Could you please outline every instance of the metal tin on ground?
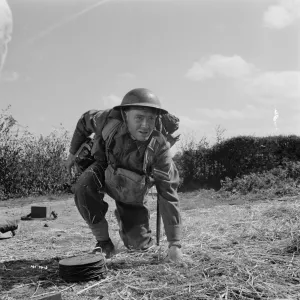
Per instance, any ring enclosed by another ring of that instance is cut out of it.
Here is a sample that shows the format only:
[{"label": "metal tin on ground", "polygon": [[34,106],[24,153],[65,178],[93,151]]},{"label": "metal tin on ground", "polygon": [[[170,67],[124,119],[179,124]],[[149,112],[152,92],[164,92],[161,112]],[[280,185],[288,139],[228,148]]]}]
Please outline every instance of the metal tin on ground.
[{"label": "metal tin on ground", "polygon": [[88,254],[86,255],[78,256],[62,259],[59,263],[59,274],[62,279],[68,282],[75,282],[102,279],[106,277],[106,271],[105,258],[100,254]]}]

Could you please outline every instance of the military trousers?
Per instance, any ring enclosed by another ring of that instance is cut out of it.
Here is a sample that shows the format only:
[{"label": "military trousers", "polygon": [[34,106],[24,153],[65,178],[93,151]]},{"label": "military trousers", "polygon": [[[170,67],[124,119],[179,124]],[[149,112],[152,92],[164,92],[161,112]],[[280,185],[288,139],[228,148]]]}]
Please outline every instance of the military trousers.
[{"label": "military trousers", "polygon": [[107,223],[105,217],[108,210],[108,203],[103,200],[106,193],[115,200],[116,206],[116,215],[120,228],[119,232],[125,246],[130,249],[148,249],[153,243],[149,224],[150,216],[146,201],[146,195],[149,188],[146,176],[142,176],[127,170],[119,168],[115,170],[109,165],[104,171],[100,163],[95,162],[86,169],[79,177],[74,187],[74,193],[75,203],[79,212],[90,228],[100,227],[103,233],[108,235]]}]

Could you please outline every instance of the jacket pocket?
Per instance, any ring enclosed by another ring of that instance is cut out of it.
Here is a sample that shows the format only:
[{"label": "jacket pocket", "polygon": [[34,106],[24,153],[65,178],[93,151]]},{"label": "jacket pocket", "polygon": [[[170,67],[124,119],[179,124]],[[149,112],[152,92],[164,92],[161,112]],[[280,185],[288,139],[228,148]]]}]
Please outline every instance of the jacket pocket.
[{"label": "jacket pocket", "polygon": [[109,165],[105,173],[105,177],[107,194],[115,200],[118,201],[129,204],[142,204],[146,201],[144,199],[149,189],[145,175],[140,175],[132,171],[121,168],[115,170]]}]

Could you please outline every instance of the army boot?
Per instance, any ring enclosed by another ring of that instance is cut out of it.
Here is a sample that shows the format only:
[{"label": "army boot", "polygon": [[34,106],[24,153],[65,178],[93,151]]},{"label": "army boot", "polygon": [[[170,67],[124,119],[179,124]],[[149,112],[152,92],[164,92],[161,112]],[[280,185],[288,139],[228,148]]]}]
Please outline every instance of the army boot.
[{"label": "army boot", "polygon": [[94,254],[100,254],[100,253],[104,255],[106,257],[104,258],[109,258],[113,256],[115,253],[115,249],[114,245],[111,240],[110,238],[109,240],[105,241],[97,241],[97,243],[93,251]]}]

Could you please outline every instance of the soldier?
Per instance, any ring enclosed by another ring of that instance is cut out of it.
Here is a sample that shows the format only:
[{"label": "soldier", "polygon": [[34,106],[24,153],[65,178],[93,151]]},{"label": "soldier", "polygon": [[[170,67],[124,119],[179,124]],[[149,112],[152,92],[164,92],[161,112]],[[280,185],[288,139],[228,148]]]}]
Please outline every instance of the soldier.
[{"label": "soldier", "polygon": [[163,134],[155,129],[158,116],[169,112],[161,108],[161,104],[157,96],[147,89],[140,88],[132,90],[125,95],[120,105],[116,106],[111,110],[103,111],[89,111],[83,114],[77,124],[71,143],[70,151],[67,161],[67,167],[70,174],[75,160],[75,155],[80,146],[90,134],[95,133],[95,137],[92,151],[95,161],[80,175],[74,189],[76,207],[90,228],[97,241],[94,253],[102,251],[108,259],[114,254],[114,246],[109,236],[108,225],[105,216],[109,205],[103,200],[105,192],[116,201],[116,209],[115,214],[120,228],[119,233],[124,244],[128,249],[146,250],[153,245],[149,223],[150,216],[147,207],[145,197],[149,189],[154,183],[157,189],[159,206],[168,242],[168,258],[172,261],[179,261],[182,257],[180,238],[181,238],[181,218],[179,210],[179,201],[177,190],[179,183],[179,175],[170,152],[170,146]]}]

